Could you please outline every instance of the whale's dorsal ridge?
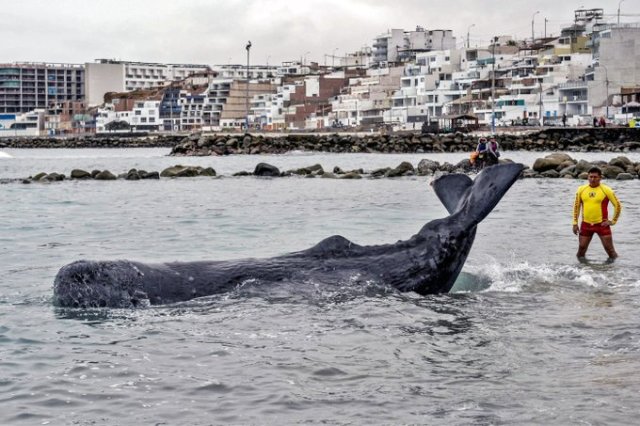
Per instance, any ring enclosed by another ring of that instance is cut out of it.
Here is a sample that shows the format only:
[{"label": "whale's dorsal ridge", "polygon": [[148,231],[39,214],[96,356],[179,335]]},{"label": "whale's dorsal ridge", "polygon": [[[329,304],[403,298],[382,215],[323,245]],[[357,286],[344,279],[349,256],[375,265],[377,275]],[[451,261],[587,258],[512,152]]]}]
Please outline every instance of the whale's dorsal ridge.
[{"label": "whale's dorsal ridge", "polygon": [[340,255],[344,256],[361,248],[361,246],[352,242],[346,238],[340,235],[334,235],[324,239],[314,246],[299,253],[301,254],[315,256]]}]

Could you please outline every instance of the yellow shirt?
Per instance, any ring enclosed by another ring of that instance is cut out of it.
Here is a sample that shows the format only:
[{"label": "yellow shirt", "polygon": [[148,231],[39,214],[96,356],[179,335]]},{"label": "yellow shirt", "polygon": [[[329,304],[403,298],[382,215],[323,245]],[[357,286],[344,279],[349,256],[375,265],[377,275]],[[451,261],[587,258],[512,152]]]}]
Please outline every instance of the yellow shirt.
[{"label": "yellow shirt", "polygon": [[581,208],[582,206],[582,221],[591,224],[596,224],[608,220],[608,208],[609,202],[614,205],[615,212],[611,220],[612,224],[616,224],[621,212],[622,206],[611,188],[601,183],[598,187],[593,188],[588,184],[583,185],[578,188],[574,202],[573,215],[573,224],[577,226]]}]

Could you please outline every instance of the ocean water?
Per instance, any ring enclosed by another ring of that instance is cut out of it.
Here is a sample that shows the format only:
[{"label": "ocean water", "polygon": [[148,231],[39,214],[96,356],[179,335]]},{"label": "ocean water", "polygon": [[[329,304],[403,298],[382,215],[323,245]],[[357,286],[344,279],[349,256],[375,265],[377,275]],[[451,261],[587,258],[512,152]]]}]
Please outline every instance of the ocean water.
[{"label": "ocean water", "polygon": [[[239,156],[220,158],[169,158],[166,149],[5,150],[0,162],[0,179],[18,179],[43,171],[69,173],[73,168],[108,169],[117,174],[133,168],[159,171],[173,164],[212,166],[223,177],[101,182],[80,181],[34,184],[0,183],[0,425],[275,424],[630,424],[640,409],[640,266],[638,262],[640,180],[611,182],[625,208],[613,234],[620,259],[612,265],[603,265],[606,255],[596,238],[587,255],[594,262],[585,266],[576,261],[577,238],[571,233],[571,208],[577,180],[519,179],[493,212],[480,224],[474,245],[453,294],[429,296],[363,291],[354,285],[328,289],[305,282],[251,294],[235,292],[174,305],[135,310],[63,309],[51,305],[53,278],[61,266],[78,259],[130,259],[148,262],[267,257],[304,249],[335,233],[361,244],[380,244],[408,238],[427,222],[447,214],[428,185],[430,177],[350,180],[236,177],[229,176],[265,160],[284,170],[320,163],[326,170],[382,167],[425,158],[456,163],[464,154],[395,155],[294,153],[280,156]],[[506,152],[504,156],[530,165],[545,153]],[[609,159],[615,154],[575,152],[574,159]],[[640,154],[628,155],[635,162]]]}]

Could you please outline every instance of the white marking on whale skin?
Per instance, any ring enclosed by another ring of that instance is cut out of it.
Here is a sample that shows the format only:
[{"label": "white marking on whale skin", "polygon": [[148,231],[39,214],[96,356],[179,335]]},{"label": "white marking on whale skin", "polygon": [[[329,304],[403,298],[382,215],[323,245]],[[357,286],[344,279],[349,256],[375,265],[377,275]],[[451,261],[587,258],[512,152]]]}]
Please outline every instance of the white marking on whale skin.
[{"label": "white marking on whale skin", "polygon": [[133,265],[132,266],[135,271],[139,276],[143,276],[145,275],[137,266]]}]

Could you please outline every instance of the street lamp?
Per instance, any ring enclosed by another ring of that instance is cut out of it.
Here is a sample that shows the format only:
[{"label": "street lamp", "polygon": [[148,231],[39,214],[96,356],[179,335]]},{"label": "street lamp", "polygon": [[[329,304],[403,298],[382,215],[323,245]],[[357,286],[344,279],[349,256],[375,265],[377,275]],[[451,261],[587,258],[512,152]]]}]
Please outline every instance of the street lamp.
[{"label": "street lamp", "polygon": [[467,47],[469,50],[470,46],[470,29],[473,27],[475,27],[475,24],[473,24],[469,26],[467,32]]},{"label": "street lamp", "polygon": [[620,0],[618,5],[617,14],[617,24],[619,27],[620,23],[620,8],[621,4],[626,0]]},{"label": "street lamp", "polygon": [[309,51],[305,52],[305,53],[303,57],[304,58],[303,60],[303,64],[301,65],[306,66],[306,61],[307,55],[311,53],[312,52]]},{"label": "street lamp", "polygon": [[332,59],[332,68],[336,67],[335,66],[335,60],[336,54],[339,49],[340,48],[335,48],[333,52]]},{"label": "street lamp", "polygon": [[245,128],[248,133],[249,129],[249,77],[250,55],[251,41],[248,41],[247,45],[245,46],[247,53],[246,79],[245,106],[246,109]]},{"label": "street lamp", "polygon": [[537,11],[533,14],[532,19],[532,38],[532,46],[535,38],[534,33],[534,24],[535,16],[541,12]]}]

